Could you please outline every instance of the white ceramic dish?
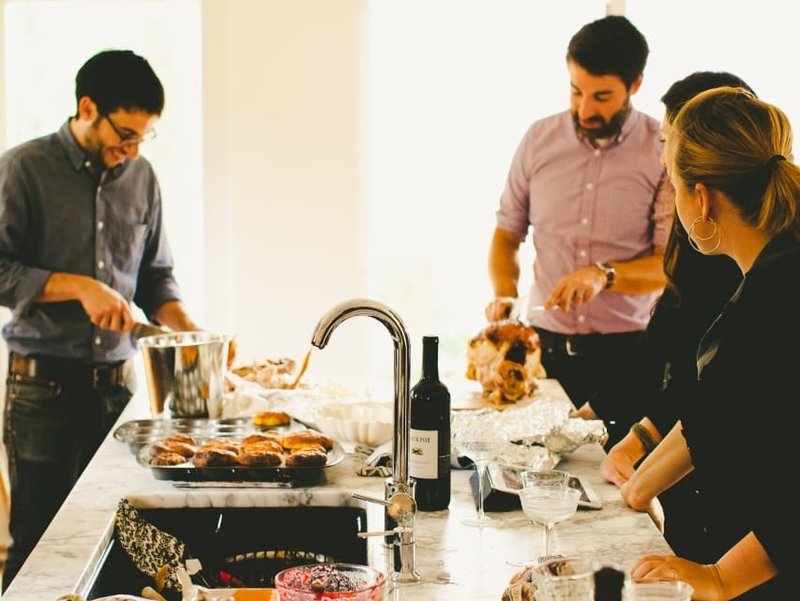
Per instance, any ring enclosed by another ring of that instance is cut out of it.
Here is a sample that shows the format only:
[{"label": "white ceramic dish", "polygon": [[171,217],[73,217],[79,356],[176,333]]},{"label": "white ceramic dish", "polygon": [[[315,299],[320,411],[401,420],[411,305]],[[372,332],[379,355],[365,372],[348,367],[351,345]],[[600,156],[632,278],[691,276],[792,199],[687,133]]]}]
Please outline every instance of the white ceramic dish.
[{"label": "white ceramic dish", "polygon": [[371,446],[376,446],[391,439],[393,434],[393,409],[392,404],[368,401],[340,402],[329,403],[318,408],[315,413],[314,420],[320,430],[337,440],[363,444]]}]

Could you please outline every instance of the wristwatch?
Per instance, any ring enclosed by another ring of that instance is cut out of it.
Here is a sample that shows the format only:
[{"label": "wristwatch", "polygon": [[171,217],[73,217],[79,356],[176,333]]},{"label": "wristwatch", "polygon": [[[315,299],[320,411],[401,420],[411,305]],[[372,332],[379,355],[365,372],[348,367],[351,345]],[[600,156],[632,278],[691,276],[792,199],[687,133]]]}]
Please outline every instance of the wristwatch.
[{"label": "wristwatch", "polygon": [[606,281],[604,288],[607,289],[611,288],[615,280],[616,276],[616,270],[613,266],[608,263],[598,261],[593,265],[598,269],[605,275]]}]

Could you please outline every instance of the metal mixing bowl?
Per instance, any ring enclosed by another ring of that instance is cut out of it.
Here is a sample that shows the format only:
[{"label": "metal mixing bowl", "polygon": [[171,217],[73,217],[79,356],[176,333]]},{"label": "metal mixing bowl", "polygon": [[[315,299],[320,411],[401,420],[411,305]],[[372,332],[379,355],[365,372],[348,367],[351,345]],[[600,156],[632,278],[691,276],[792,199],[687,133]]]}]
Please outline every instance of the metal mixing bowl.
[{"label": "metal mixing bowl", "polygon": [[219,417],[221,413],[222,396],[224,392],[224,377],[230,336],[201,331],[197,332],[174,332],[140,338],[138,343],[142,352],[152,414],[159,415],[168,410],[171,417]]}]

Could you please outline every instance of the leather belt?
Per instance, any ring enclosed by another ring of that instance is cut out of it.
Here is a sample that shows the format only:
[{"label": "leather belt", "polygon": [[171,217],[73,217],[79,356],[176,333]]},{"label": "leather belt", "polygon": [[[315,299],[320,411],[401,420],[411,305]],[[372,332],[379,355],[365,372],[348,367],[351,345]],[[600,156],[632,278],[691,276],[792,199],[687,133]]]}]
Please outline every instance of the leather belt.
[{"label": "leather belt", "polygon": [[12,351],[9,356],[9,373],[59,382],[66,379],[75,380],[85,379],[89,381],[92,387],[98,389],[124,385],[133,367],[131,360],[100,364],[91,364],[72,359],[38,356],[25,356]]},{"label": "leather belt", "polygon": [[644,336],[644,332],[638,331],[623,333],[595,334],[563,334],[539,328],[535,328],[540,340],[543,351],[549,354],[558,354],[573,357],[595,352],[607,352],[617,348],[627,348]]}]

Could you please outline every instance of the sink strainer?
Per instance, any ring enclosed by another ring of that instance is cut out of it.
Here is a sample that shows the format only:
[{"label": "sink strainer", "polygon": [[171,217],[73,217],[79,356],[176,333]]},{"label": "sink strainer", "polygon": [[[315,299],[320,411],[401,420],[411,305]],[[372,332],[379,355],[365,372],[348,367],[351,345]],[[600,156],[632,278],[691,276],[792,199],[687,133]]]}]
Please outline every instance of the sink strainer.
[{"label": "sink strainer", "polygon": [[238,554],[224,559],[221,569],[230,573],[232,577],[244,583],[250,587],[273,587],[275,575],[284,569],[295,566],[317,563],[332,563],[337,560],[333,556],[323,553],[307,550],[294,550],[282,549],[280,550],[266,550],[254,551]]}]

